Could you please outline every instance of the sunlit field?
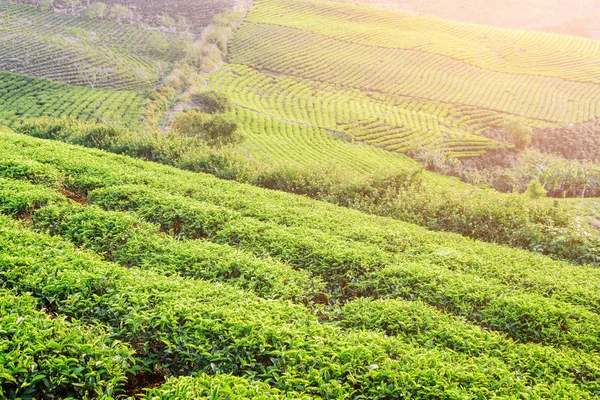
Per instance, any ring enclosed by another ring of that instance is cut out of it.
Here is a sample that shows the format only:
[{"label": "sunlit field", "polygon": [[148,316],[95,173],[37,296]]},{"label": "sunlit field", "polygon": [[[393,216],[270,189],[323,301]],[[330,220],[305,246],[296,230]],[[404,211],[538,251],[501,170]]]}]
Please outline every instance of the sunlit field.
[{"label": "sunlit field", "polygon": [[0,399],[541,399],[596,399],[600,397],[600,42],[600,2],[560,2],[384,0],[124,1],[0,1]]}]

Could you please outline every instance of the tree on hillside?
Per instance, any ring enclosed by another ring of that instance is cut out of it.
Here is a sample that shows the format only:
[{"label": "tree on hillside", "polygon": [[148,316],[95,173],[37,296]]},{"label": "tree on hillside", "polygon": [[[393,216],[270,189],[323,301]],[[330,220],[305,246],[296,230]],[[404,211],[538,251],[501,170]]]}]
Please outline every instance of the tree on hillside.
[{"label": "tree on hillside", "polygon": [[68,11],[72,13],[74,13],[77,8],[81,6],[81,2],[78,0],[65,0],[65,6],[66,6]]},{"label": "tree on hillside", "polygon": [[37,2],[37,6],[42,10],[46,11],[50,10],[55,7],[54,6],[53,0],[40,0]]},{"label": "tree on hillside", "polygon": [[186,31],[190,28],[190,24],[188,20],[183,16],[177,16],[177,20],[176,25],[180,27],[182,31]]},{"label": "tree on hillside", "polygon": [[102,2],[97,2],[88,6],[84,14],[85,17],[91,19],[104,19],[106,16],[108,9],[108,8],[106,4]]},{"label": "tree on hillside", "polygon": [[90,67],[88,68],[82,68],[81,73],[81,75],[89,86],[92,88],[96,88],[97,85],[100,81],[102,77],[103,73],[99,68]]},{"label": "tree on hillside", "polygon": [[534,180],[529,183],[529,184],[525,192],[525,195],[533,200],[545,197],[547,192],[546,191],[542,185],[538,180]]},{"label": "tree on hillside", "polygon": [[192,110],[177,114],[172,129],[186,136],[197,137],[209,146],[218,148],[229,145],[234,145],[242,142],[244,138],[237,124],[229,118],[223,115],[212,115]]},{"label": "tree on hillside", "polygon": [[130,22],[133,18],[133,14],[131,10],[126,6],[117,4],[112,7],[110,17],[118,22],[122,22],[125,21]]},{"label": "tree on hillside", "polygon": [[507,139],[514,145],[517,150],[521,151],[528,147],[531,143],[532,129],[524,124],[518,120],[512,120],[504,125],[504,131]]},{"label": "tree on hillside", "polygon": [[228,112],[231,106],[231,103],[228,97],[224,94],[213,91],[206,91],[194,94],[191,99],[194,104],[200,107],[202,111],[211,114],[223,113]]},{"label": "tree on hillside", "polygon": [[167,28],[170,31],[174,31],[176,27],[176,22],[173,18],[166,14],[165,14],[161,16],[160,15],[159,21],[160,25]]},{"label": "tree on hillside", "polygon": [[147,54],[157,57],[164,56],[169,50],[170,45],[166,38],[161,34],[156,34],[149,38],[146,45]]}]

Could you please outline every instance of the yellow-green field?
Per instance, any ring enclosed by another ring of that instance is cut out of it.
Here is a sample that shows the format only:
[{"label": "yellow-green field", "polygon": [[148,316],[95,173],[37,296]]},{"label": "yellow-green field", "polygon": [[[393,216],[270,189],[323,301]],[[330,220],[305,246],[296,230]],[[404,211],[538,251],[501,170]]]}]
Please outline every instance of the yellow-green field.
[{"label": "yellow-green field", "polygon": [[[486,129],[502,125],[507,119],[518,118],[532,126],[545,126],[586,121],[600,117],[600,42],[577,37],[488,27],[369,7],[318,0],[258,0],[230,45],[229,63],[210,76],[209,88],[227,92],[237,106],[256,112],[264,117],[305,125],[396,152],[440,150],[455,156],[475,156],[500,145],[479,135]],[[271,136],[277,141],[278,132],[272,131]]]}]

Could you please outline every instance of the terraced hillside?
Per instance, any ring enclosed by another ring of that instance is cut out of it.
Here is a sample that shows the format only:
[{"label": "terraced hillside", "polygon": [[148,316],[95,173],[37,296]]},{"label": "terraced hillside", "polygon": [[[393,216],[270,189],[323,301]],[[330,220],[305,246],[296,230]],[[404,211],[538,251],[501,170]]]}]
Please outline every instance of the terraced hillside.
[{"label": "terraced hillside", "polygon": [[288,194],[270,191],[138,160],[2,131],[0,135],[0,213],[0,296],[0,342],[11,362],[1,364],[0,385],[2,397],[42,397],[46,394],[76,397],[143,393],[146,386],[154,387],[146,396],[164,398],[408,398],[596,398],[600,390],[600,291],[600,273],[597,268],[573,265],[523,251],[466,239]]},{"label": "terraced hillside", "polygon": [[436,18],[321,0],[258,0],[231,44],[229,64],[211,76],[209,87],[229,93],[236,104],[270,118],[326,130],[390,150],[403,152],[427,149],[442,149],[454,156],[476,155],[499,145],[480,136],[481,131],[516,117],[533,126],[546,126],[591,120],[600,116],[600,42],[576,37],[502,29],[442,20]]},{"label": "terraced hillside", "polygon": [[247,139],[242,147],[252,158],[268,164],[274,163],[293,164],[306,166],[325,167],[331,163],[344,166],[348,171],[353,171],[357,173],[371,173],[389,168],[403,166],[416,168],[420,166],[413,160],[401,154],[388,152],[374,147],[350,142],[329,131],[306,124],[300,124],[280,119],[270,118],[254,111],[242,108],[238,108],[234,110],[236,120],[240,122],[240,128]]},{"label": "terraced hillside", "polygon": [[600,22],[597,17],[600,12],[600,2],[595,0],[567,2],[559,0],[532,0],[525,2],[514,0],[508,0],[500,2],[492,0],[467,0],[458,2],[450,0],[341,0],[350,3],[365,4],[382,7],[390,7],[407,12],[415,12],[435,16],[446,19],[514,29],[535,29],[589,37],[600,39]]},{"label": "terraced hillside", "polygon": [[144,108],[147,102],[139,93],[132,91],[100,89],[94,89],[55,82],[23,75],[0,72],[0,125],[14,126],[28,119],[44,116],[55,117],[69,116],[84,120],[103,122],[111,122],[136,128],[140,127]]},{"label": "terraced hillside", "polygon": [[50,11],[43,11],[33,6],[2,1],[0,5],[0,71],[20,73],[65,83],[96,88],[107,88],[119,90],[126,90],[152,88],[161,77],[161,74],[166,74],[173,62],[183,55],[186,49],[186,43],[192,40],[187,36],[156,31],[108,21],[92,20]]},{"label": "terraced hillside", "polygon": [[105,0],[104,3],[110,6],[119,5],[126,5],[134,14],[139,15],[144,22],[152,25],[156,25],[160,17],[165,16],[171,17],[179,28],[189,30],[195,32],[200,32],[202,28],[209,24],[214,15],[232,8],[235,3],[235,0],[214,0],[208,1],[176,0],[167,2],[156,0]]}]

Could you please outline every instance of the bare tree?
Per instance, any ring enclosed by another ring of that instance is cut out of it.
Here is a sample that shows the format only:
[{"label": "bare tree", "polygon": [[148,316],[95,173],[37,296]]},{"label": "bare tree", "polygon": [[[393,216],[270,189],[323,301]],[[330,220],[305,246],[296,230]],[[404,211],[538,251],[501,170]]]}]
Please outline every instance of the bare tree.
[{"label": "bare tree", "polygon": [[100,69],[91,67],[89,68],[84,68],[81,70],[81,74],[84,79],[88,85],[92,88],[96,88],[96,87],[101,80],[102,76],[102,72]]}]

